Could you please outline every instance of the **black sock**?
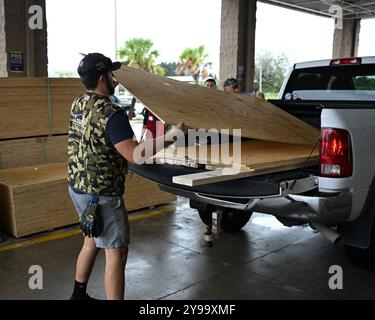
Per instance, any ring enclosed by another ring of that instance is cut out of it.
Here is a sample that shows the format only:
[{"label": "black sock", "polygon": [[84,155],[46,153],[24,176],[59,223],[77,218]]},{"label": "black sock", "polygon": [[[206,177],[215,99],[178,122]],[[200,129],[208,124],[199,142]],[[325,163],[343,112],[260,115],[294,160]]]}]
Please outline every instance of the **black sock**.
[{"label": "black sock", "polygon": [[86,297],[86,293],[87,283],[81,283],[77,281],[75,281],[73,295],[74,298],[81,299]]}]

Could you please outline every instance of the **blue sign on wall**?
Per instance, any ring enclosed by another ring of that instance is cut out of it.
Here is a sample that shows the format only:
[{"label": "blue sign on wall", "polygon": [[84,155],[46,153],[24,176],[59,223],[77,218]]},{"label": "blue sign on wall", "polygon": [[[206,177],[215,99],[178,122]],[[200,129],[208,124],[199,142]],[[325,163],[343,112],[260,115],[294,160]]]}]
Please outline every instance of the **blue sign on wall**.
[{"label": "blue sign on wall", "polygon": [[10,52],[10,71],[17,72],[23,72],[24,70],[24,56],[23,52]]}]

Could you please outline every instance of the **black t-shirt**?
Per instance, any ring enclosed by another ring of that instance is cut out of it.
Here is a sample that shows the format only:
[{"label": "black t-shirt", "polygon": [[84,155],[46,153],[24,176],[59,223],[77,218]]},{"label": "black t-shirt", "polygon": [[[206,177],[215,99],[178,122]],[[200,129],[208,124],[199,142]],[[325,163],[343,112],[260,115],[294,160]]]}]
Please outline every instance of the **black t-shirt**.
[{"label": "black t-shirt", "polygon": [[109,120],[108,120],[106,129],[107,135],[112,144],[114,145],[123,141],[129,139],[133,138],[134,134],[128,118],[124,110],[118,110],[110,116]]}]

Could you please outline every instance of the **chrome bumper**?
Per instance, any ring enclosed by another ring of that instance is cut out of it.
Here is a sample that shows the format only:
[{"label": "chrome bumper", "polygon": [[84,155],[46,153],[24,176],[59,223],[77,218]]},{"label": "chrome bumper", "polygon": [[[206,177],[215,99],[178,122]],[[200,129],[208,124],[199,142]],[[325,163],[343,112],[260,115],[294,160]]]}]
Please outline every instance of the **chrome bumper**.
[{"label": "chrome bumper", "polygon": [[331,195],[320,196],[317,192],[316,195],[286,194],[281,193],[278,195],[262,198],[250,198],[245,201],[233,198],[224,200],[214,196],[201,194],[172,187],[160,185],[160,188],[165,191],[201,202],[217,206],[249,211],[254,211],[262,213],[270,214],[295,220],[305,222],[316,222],[328,224],[334,224],[348,221],[352,207],[352,193],[349,191]]}]

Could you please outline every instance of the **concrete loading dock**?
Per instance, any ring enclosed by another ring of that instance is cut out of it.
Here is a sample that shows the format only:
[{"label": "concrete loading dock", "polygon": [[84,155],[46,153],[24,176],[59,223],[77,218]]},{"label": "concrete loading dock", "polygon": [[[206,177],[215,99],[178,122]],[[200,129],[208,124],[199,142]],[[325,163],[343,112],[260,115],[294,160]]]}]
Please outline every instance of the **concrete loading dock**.
[{"label": "concrete loading dock", "polygon": [[[181,199],[175,203],[149,211],[134,213],[132,224],[132,244],[127,273],[127,299],[323,299],[358,298],[375,299],[372,289],[375,279],[370,271],[353,266],[345,256],[343,247],[334,248],[322,237],[306,226],[287,228],[280,225],[273,217],[255,214],[249,224],[240,233],[223,235],[211,248],[207,248],[202,238],[204,227],[195,210],[189,209],[185,200]],[[82,239],[75,228],[69,229],[16,241],[4,235],[0,250],[1,299],[67,299],[71,291],[75,259]],[[0,29],[0,38],[5,45],[0,53],[0,70],[3,76],[46,76],[47,35],[43,32],[30,32],[23,24],[26,5],[25,1],[5,1],[0,1],[0,22],[9,26],[11,21],[19,26]],[[236,1],[222,0],[221,78],[238,75],[247,92],[253,88],[250,79],[253,79],[256,1]],[[335,41],[332,56],[355,56],[357,51],[360,19],[374,16],[373,3],[357,1],[354,6],[343,2],[343,30],[335,30]],[[32,291],[27,288],[28,267],[32,265],[43,265],[45,269],[45,290]],[[9,62],[9,53],[21,45],[13,42],[14,38],[20,39],[25,55],[26,67],[23,74],[11,72]],[[101,273],[105,257],[100,256],[90,284],[91,295],[104,299]],[[334,265],[340,265],[344,270],[344,290],[331,290],[328,285],[330,277],[330,267]],[[316,7],[313,2],[269,2],[317,14],[327,11],[327,7]],[[15,38],[14,29],[19,32]],[[8,14],[14,9],[15,14]]]}]

